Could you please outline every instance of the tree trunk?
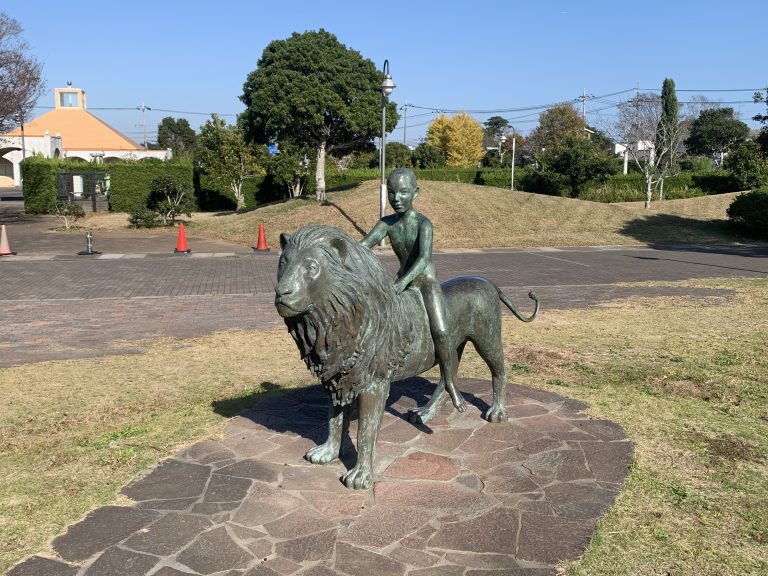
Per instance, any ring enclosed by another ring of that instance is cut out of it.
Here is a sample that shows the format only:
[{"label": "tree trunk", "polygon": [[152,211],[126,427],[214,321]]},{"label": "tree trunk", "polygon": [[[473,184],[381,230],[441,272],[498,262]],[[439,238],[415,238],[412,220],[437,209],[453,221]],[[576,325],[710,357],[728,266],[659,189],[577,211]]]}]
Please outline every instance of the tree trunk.
[{"label": "tree trunk", "polygon": [[649,174],[646,178],[646,194],[644,207],[647,209],[651,207],[652,193],[652,179]]},{"label": "tree trunk", "polygon": [[662,178],[659,183],[659,200],[663,200],[664,188],[664,178]]},{"label": "tree trunk", "polygon": [[245,202],[244,197],[242,193],[242,180],[231,181],[231,188],[235,197],[236,201],[236,210],[241,210],[239,209],[245,208]]},{"label": "tree trunk", "polygon": [[325,194],[326,190],[325,177],[326,142],[327,141],[322,141],[318,147],[316,169],[316,198],[319,204],[323,204],[325,201]]}]

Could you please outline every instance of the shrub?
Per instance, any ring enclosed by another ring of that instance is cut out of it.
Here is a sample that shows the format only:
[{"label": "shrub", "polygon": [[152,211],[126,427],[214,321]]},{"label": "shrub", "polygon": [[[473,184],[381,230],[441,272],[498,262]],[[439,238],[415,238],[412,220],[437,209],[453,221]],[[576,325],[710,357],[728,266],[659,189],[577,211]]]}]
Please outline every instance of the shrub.
[{"label": "shrub", "polygon": [[194,198],[190,189],[185,182],[170,176],[161,176],[150,182],[150,192],[147,207],[155,211],[163,221],[165,225],[174,224],[177,216],[183,214],[190,216],[195,206]]},{"label": "shrub", "polygon": [[57,219],[59,219],[67,230],[71,227],[81,218],[85,216],[85,211],[80,205],[64,200],[58,200],[55,204],[55,212]]},{"label": "shrub", "polygon": [[762,154],[760,146],[754,142],[746,142],[741,144],[728,154],[725,161],[725,168],[729,169],[733,177],[736,188],[740,190],[755,189],[768,185],[768,160]]},{"label": "shrub", "polygon": [[157,213],[147,207],[142,205],[137,205],[128,210],[129,214],[129,222],[132,227],[137,228],[151,228],[159,226],[160,224]]},{"label": "shrub", "polygon": [[764,240],[768,239],[768,188],[765,188],[741,194],[735,198],[727,210],[727,214],[730,221],[737,229],[746,235],[754,238]]}]

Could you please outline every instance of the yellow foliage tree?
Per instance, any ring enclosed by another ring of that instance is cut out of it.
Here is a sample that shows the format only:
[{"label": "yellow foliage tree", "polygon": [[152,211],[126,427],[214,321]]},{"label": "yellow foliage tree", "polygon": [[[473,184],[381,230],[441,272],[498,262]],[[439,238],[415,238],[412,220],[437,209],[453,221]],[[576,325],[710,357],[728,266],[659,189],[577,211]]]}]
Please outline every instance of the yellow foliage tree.
[{"label": "yellow foliage tree", "polygon": [[447,128],[450,123],[450,121],[447,116],[440,114],[427,129],[427,143],[441,150],[445,155],[447,147]]},{"label": "yellow foliage tree", "polygon": [[451,118],[441,115],[429,126],[427,133],[427,142],[438,148],[444,153],[447,165],[454,167],[475,167],[484,155],[483,140],[484,130],[480,123],[464,111]]}]

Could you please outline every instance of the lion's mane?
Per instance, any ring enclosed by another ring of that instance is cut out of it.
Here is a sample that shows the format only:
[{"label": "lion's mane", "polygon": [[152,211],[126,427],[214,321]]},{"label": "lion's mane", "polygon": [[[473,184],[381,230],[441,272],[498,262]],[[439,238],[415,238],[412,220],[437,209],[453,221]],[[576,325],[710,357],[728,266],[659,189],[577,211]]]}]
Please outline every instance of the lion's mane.
[{"label": "lion's mane", "polygon": [[[285,322],[307,366],[322,382],[330,394],[334,404],[345,405],[351,402],[363,388],[384,380],[389,381],[394,371],[403,364],[413,338],[412,320],[404,311],[403,296],[396,294],[393,280],[374,253],[337,228],[321,225],[310,225],[301,229],[289,239],[284,249],[294,246],[299,249],[314,247],[320,250],[320,262],[329,280],[324,287],[323,296],[308,312],[298,316],[285,318]],[[340,244],[344,248],[340,251],[332,246]]]}]

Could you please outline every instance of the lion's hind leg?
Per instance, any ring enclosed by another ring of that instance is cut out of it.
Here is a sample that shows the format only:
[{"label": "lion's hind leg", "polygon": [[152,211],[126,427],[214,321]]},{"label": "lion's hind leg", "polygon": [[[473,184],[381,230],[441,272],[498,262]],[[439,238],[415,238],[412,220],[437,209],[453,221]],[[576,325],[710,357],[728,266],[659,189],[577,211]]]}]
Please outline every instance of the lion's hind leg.
[{"label": "lion's hind leg", "polygon": [[482,341],[472,341],[476,349],[491,371],[492,379],[493,398],[491,406],[483,416],[487,421],[496,423],[506,421],[508,417],[505,407],[507,381],[503,348],[499,330],[491,330]]},{"label": "lion's hind leg", "polygon": [[349,424],[349,415],[351,410],[351,406],[339,406],[332,404],[329,409],[328,430],[328,437],[325,443],[312,448],[306,453],[305,458],[309,461],[315,464],[325,464],[330,462],[339,457],[340,453],[343,433]]},{"label": "lion's hind leg", "polygon": [[[426,424],[433,419],[438,412],[447,397],[447,392],[441,380],[429,401],[425,404],[408,410],[408,418],[411,423],[416,424]],[[453,381],[457,382],[458,368],[466,344],[466,340],[458,348],[454,354],[453,359]]]}]

